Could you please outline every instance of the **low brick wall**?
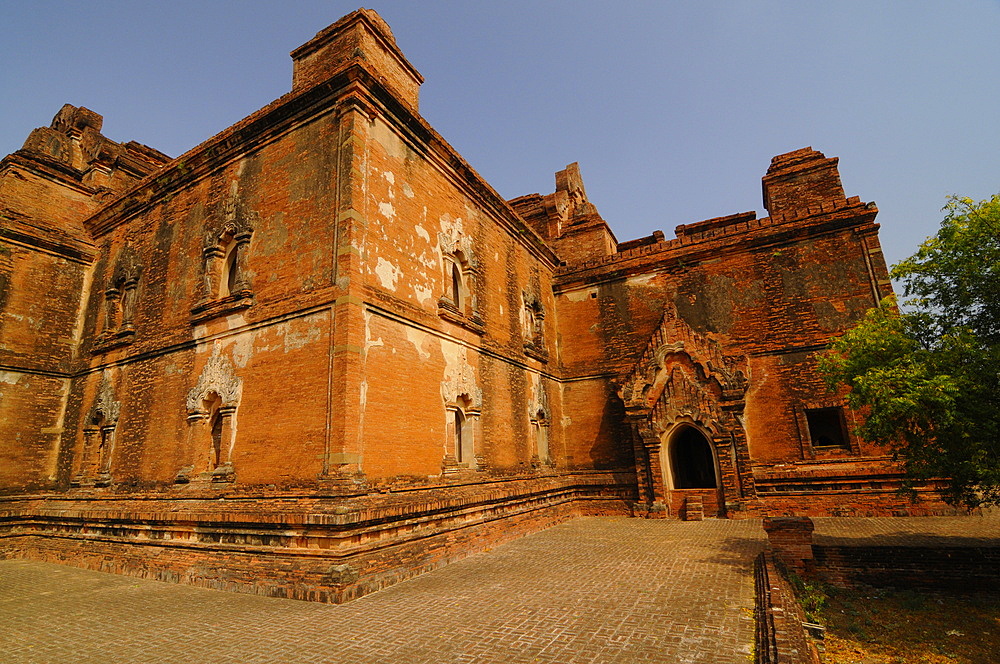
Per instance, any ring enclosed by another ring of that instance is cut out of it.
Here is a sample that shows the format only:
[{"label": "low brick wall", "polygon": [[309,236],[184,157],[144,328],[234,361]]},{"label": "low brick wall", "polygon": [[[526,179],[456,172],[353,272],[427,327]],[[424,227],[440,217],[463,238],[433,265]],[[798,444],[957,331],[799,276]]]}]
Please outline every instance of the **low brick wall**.
[{"label": "low brick wall", "polygon": [[755,645],[755,664],[820,664],[819,652],[807,635],[802,625],[805,620],[804,612],[796,599],[791,585],[778,570],[773,552],[765,551],[755,560],[755,586],[756,594],[755,617],[756,626]]},{"label": "low brick wall", "polygon": [[869,546],[813,545],[814,566],[821,579],[835,585],[850,586],[861,584],[877,587],[920,588],[960,591],[1000,590],[1000,546]]},{"label": "low brick wall", "polygon": [[278,495],[199,497],[163,494],[26,497],[0,500],[0,558],[27,558],[134,576],[270,596],[341,603],[480,551],[582,515],[628,515],[629,478],[609,472],[571,473],[541,478],[516,478],[417,488],[403,492],[333,498],[316,495]]}]

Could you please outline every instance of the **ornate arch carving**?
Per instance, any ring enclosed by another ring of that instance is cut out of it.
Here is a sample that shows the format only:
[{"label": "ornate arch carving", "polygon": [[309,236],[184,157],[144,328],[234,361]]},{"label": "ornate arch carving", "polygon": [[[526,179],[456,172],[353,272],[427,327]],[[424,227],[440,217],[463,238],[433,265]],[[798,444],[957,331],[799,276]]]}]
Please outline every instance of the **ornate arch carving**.
[{"label": "ornate arch carving", "polygon": [[220,248],[228,238],[236,239],[246,236],[247,242],[258,224],[258,216],[256,212],[248,208],[240,199],[238,193],[238,183],[234,181],[231,186],[229,194],[219,210],[211,217],[205,229],[204,236],[204,247],[206,251],[215,248]]},{"label": "ornate arch carving", "polygon": [[116,425],[120,415],[121,403],[115,399],[116,396],[112,381],[111,369],[104,369],[94,403],[87,416],[87,423],[97,423],[102,421],[108,425]]},{"label": "ornate arch carving", "polygon": [[220,342],[216,342],[212,353],[202,370],[195,386],[189,391],[186,401],[188,428],[186,448],[195,461],[190,465],[180,468],[175,477],[176,483],[201,482],[231,482],[235,480],[235,470],[231,459],[236,439],[237,421],[236,414],[241,401],[243,380],[236,375],[231,360],[222,354]]},{"label": "ornate arch carving", "polygon": [[116,258],[105,288],[105,305],[103,332],[95,339],[94,352],[102,352],[114,347],[132,342],[135,332],[134,320],[137,301],[137,292],[139,281],[143,267],[137,253],[130,243],[126,243]]},{"label": "ornate arch carving", "polygon": [[477,384],[473,367],[467,363],[463,362],[458,372],[448,380],[442,381],[441,386],[441,393],[446,406],[458,404],[464,396],[467,400],[467,406],[469,410],[480,411],[482,407],[482,391]]},{"label": "ornate arch carving", "polygon": [[143,267],[135,248],[130,243],[126,243],[120,252],[116,260],[112,281],[114,283],[125,283],[138,280],[141,275]]},{"label": "ornate arch carving", "polygon": [[551,417],[551,412],[549,406],[549,402],[548,391],[545,384],[545,379],[536,374],[532,386],[532,397],[529,404],[529,416],[533,419],[537,418],[538,413],[543,413],[546,420]]},{"label": "ornate arch carving", "polygon": [[249,246],[255,228],[259,222],[257,213],[246,206],[238,197],[238,183],[233,181],[229,194],[221,209],[212,216],[206,224],[203,237],[203,266],[199,300],[191,310],[193,324],[251,307],[254,303],[250,271],[248,267]]},{"label": "ornate arch carving", "polygon": [[121,410],[121,403],[116,398],[111,369],[105,369],[102,374],[93,405],[88,412],[82,429],[83,441],[78,468],[71,481],[73,486],[109,486],[112,481],[111,469],[118,422]]},{"label": "ornate arch carving", "polygon": [[531,457],[530,462],[532,467],[536,469],[553,465],[549,442],[549,433],[551,425],[551,413],[546,385],[546,379],[536,374],[532,383],[532,393],[528,406],[528,416],[530,433],[532,437],[530,453]]},{"label": "ornate arch carving", "polygon": [[446,435],[442,465],[442,474],[452,474],[464,468],[481,471],[485,470],[487,465],[482,443],[482,435],[480,429],[480,419],[482,404],[482,391],[477,384],[473,367],[463,361],[457,372],[448,380],[442,381],[441,389],[446,419]]},{"label": "ornate arch carving", "polygon": [[189,391],[186,401],[187,410],[189,414],[202,412],[204,403],[212,392],[216,394],[221,398],[222,407],[238,408],[242,395],[242,379],[236,376],[232,363],[228,358],[221,354],[221,344],[216,344],[198,379],[196,386]]},{"label": "ornate arch carving", "polygon": [[477,290],[477,280],[480,272],[478,260],[474,251],[472,238],[462,232],[460,221],[447,226],[445,230],[437,234],[445,283],[451,285],[446,287],[438,300],[438,313],[441,318],[481,335],[486,331],[479,313]]},{"label": "ornate arch carving", "polygon": [[438,234],[439,247],[443,255],[453,257],[462,264],[463,268],[476,272],[479,268],[479,263],[473,248],[472,238],[462,232],[461,228],[456,224]]},{"label": "ornate arch carving", "polygon": [[637,365],[622,381],[619,392],[632,425],[640,485],[640,496],[651,503],[663,500],[666,493],[663,481],[660,451],[662,435],[681,422],[693,423],[709,433],[722,473],[721,481],[727,504],[734,504],[753,492],[748,453],[742,419],[748,385],[746,357],[725,357],[715,341],[693,330],[668,307]]}]

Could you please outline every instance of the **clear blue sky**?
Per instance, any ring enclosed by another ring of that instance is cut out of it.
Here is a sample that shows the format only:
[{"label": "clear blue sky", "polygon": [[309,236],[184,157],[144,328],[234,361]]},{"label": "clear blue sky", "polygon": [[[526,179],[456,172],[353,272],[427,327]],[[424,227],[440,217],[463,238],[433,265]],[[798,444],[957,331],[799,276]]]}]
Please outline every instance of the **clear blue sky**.
[{"label": "clear blue sky", "polygon": [[[421,92],[421,113],[504,197],[554,190],[553,172],[579,160],[589,196],[623,242],[662,228],[669,238],[676,225],[747,210],[763,213],[759,183],[773,155],[809,145],[840,160],[846,193],[879,203],[883,245],[890,263],[908,255],[936,228],[948,193],[984,198],[1000,190],[1000,2],[980,0],[940,2],[608,2],[588,0],[540,2],[430,2],[383,1],[369,4],[388,21],[402,50],[426,79]],[[176,156],[290,90],[291,64],[288,52],[358,5],[334,0],[279,3],[272,1],[91,2],[0,0],[0,154],[17,150],[32,128],[47,125],[63,103],[85,106],[105,116],[104,134],[118,141],[136,140]]]}]

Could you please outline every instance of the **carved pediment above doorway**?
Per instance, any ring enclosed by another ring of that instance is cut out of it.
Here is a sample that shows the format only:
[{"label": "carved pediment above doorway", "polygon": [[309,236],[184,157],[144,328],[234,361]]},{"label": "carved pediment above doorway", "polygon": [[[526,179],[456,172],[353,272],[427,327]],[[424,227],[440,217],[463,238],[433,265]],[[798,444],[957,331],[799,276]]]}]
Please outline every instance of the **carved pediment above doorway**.
[{"label": "carved pediment above doorway", "polygon": [[668,307],[639,361],[630,373],[623,378],[619,392],[627,411],[636,414],[651,415],[656,411],[656,422],[661,427],[683,418],[698,421],[711,430],[728,429],[732,424],[730,418],[741,414],[748,384],[744,358],[725,357],[716,342],[694,331]]}]

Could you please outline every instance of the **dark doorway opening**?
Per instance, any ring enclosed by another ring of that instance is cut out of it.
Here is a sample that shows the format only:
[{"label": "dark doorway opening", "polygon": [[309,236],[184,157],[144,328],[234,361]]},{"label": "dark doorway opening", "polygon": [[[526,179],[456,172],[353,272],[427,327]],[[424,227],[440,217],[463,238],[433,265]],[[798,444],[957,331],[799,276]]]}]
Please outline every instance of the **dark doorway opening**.
[{"label": "dark doorway opening", "polygon": [[714,460],[709,442],[703,434],[694,428],[686,426],[675,435],[670,447],[670,458],[674,489],[717,488],[717,483]]}]

